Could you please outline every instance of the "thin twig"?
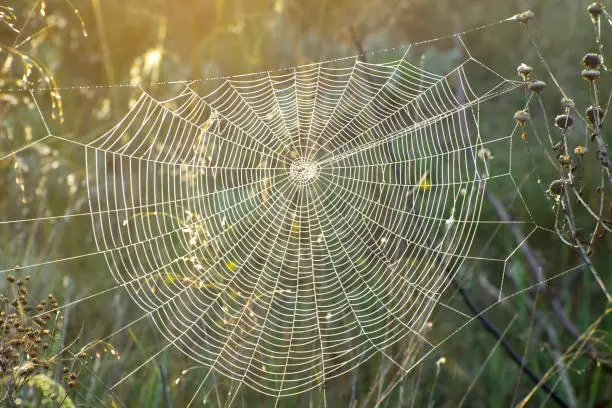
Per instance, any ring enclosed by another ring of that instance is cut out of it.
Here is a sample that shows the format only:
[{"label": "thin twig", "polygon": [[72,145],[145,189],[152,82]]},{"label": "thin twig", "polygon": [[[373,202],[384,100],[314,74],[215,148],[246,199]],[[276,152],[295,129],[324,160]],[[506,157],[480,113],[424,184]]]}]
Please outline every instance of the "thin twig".
[{"label": "thin twig", "polygon": [[502,347],[510,357],[519,367],[536,385],[541,384],[541,387],[560,407],[569,408],[566,402],[560,397],[549,386],[543,382],[541,378],[532,371],[522,359],[518,353],[512,348],[499,331],[490,321],[483,316],[478,308],[474,304],[459,283],[453,279],[452,283],[456,288],[461,297],[468,308],[477,318],[485,329],[499,341],[501,342]]}]

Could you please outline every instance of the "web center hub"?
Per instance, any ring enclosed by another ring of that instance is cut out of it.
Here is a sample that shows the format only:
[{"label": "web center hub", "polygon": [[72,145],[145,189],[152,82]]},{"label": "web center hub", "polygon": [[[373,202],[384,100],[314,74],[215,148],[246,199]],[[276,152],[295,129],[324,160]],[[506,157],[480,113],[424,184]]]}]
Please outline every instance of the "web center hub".
[{"label": "web center hub", "polygon": [[309,159],[305,158],[299,158],[291,163],[289,171],[289,175],[290,179],[299,184],[307,184],[311,183],[316,180],[319,174],[319,167],[317,163]]}]

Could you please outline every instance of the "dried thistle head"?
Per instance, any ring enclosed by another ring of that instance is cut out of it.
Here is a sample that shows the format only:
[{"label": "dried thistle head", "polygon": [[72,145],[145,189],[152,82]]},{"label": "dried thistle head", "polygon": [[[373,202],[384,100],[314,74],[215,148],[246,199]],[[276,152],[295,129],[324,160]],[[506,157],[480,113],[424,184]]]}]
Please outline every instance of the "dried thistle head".
[{"label": "dried thistle head", "polygon": [[563,180],[554,180],[550,185],[548,190],[549,194],[557,196],[559,196],[563,194],[565,189],[565,181]]},{"label": "dried thistle head", "polygon": [[530,120],[530,115],[527,111],[523,110],[519,110],[514,114],[514,118],[519,125],[524,126],[525,123]]},{"label": "dried thistle head", "polygon": [[599,69],[602,64],[602,59],[600,55],[595,53],[587,53],[583,58],[582,62],[584,66],[588,69]]},{"label": "dried thistle head", "polygon": [[510,18],[510,19],[518,22],[522,24],[527,24],[530,20],[534,18],[535,14],[532,10],[528,10],[521,13],[517,14]]},{"label": "dried thistle head", "polygon": [[572,126],[574,121],[572,117],[566,114],[560,114],[562,115],[557,115],[555,119],[555,125],[560,128],[564,130],[568,129]]},{"label": "dried thistle head", "polygon": [[588,123],[594,126],[598,127],[602,126],[605,114],[602,108],[598,106],[590,105],[585,112]]},{"label": "dried thistle head", "polygon": [[571,159],[569,155],[560,155],[558,159],[559,163],[562,167],[566,167],[570,165],[571,163]]},{"label": "dried thistle head", "polygon": [[528,86],[529,90],[535,93],[540,93],[546,87],[546,83],[543,81],[539,80],[535,80],[531,82],[530,82]]},{"label": "dried thistle head", "polygon": [[568,97],[563,97],[561,100],[561,104],[564,109],[567,110],[574,108],[575,105],[574,100]]},{"label": "dried thistle head", "polygon": [[581,74],[584,79],[593,82],[599,79],[601,74],[599,70],[595,69],[584,69]]},{"label": "dried thistle head", "polygon": [[517,68],[517,74],[525,81],[527,81],[533,71],[533,67],[530,66],[524,63],[521,63]]},{"label": "dried thistle head", "polygon": [[587,11],[590,15],[594,24],[597,23],[598,20],[603,11],[603,7],[601,3],[602,2],[596,1],[598,2],[594,2],[587,7]]}]

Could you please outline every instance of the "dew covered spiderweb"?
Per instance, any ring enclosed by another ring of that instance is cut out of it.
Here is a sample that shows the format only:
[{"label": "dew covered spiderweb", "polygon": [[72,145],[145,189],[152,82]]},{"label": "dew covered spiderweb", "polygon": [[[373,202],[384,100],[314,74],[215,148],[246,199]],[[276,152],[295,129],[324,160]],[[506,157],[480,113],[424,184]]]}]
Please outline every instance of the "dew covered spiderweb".
[{"label": "dew covered spiderweb", "polygon": [[[198,381],[202,388],[213,371],[257,391],[277,398],[306,392],[358,367],[374,355],[382,355],[405,376],[441,343],[431,338],[431,314],[437,307],[470,320],[463,312],[443,303],[440,299],[466,259],[498,264],[501,300],[507,262],[519,248],[491,256],[472,250],[472,244],[479,227],[515,222],[528,224],[526,239],[541,228],[532,221],[483,219],[483,198],[489,183],[503,183],[518,190],[513,177],[511,155],[516,126],[510,121],[495,132],[481,132],[480,114],[524,85],[493,70],[469,54],[461,34],[451,38],[462,47],[465,57],[444,72],[432,73],[417,62],[421,52],[411,45],[382,53],[381,62],[366,61],[362,55],[286,69],[219,79],[166,84],[173,96],[160,96],[159,87],[143,87],[127,113],[109,130],[86,142],[48,134],[35,144],[54,138],[82,149],[89,211],[67,217],[90,216],[95,246],[93,253],[23,265],[37,267],[102,253],[117,284],[95,296],[118,289],[126,292],[144,313],[130,325],[150,319],[165,338],[164,345],[144,359],[111,388],[116,387],[169,348],[175,347],[206,369]],[[508,165],[494,170],[488,167],[491,151]],[[404,351],[398,355],[394,346],[401,343]],[[63,216],[44,216],[44,221]]]},{"label": "dew covered spiderweb", "polygon": [[[347,371],[375,352],[382,352],[404,337],[427,342],[421,334],[433,307],[470,248],[488,175],[484,161],[477,158],[482,145],[475,106],[518,86],[501,78],[495,87],[477,95],[466,76],[466,65],[478,64],[469,59],[443,76],[432,74],[403,59],[377,65],[355,59],[343,61],[339,68],[318,64],[297,68],[287,73],[269,73],[225,80],[221,86],[203,97],[188,85],[177,97],[158,101],[145,91],[117,126],[87,146],[88,178],[92,216],[98,249],[104,252],[116,280],[150,316],[168,341],[197,361],[262,392],[280,396],[305,391]],[[457,87],[466,91],[458,98]]]}]

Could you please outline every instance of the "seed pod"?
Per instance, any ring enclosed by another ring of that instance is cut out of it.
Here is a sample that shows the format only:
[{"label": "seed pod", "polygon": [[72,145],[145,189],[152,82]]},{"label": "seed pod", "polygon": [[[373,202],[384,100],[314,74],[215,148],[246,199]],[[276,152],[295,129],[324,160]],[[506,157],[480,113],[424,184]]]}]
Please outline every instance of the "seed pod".
[{"label": "seed pod", "polygon": [[8,275],[7,277],[7,281],[11,283],[15,282],[15,277],[11,275]]},{"label": "seed pod", "polygon": [[570,116],[566,114],[562,114],[555,117],[555,125],[560,128],[566,130],[572,126],[573,124],[573,118]]},{"label": "seed pod", "polygon": [[574,102],[571,98],[567,97],[563,97],[561,100],[561,104],[564,109],[571,109],[575,106]]},{"label": "seed pod", "polygon": [[519,22],[523,24],[527,24],[534,16],[534,12],[531,10],[527,10],[527,11],[517,14],[513,17],[514,20]]},{"label": "seed pod", "polygon": [[528,88],[531,91],[537,93],[539,93],[545,88],[546,84],[544,81],[538,80],[536,80],[529,83]]},{"label": "seed pod", "polygon": [[529,66],[524,63],[521,63],[517,68],[517,72],[518,74],[522,79],[526,81],[529,77],[532,72],[533,72],[533,67]]},{"label": "seed pod", "polygon": [[560,155],[558,159],[559,162],[561,166],[565,167],[567,166],[571,163],[571,159],[569,155]]},{"label": "seed pod", "polygon": [[517,122],[519,125],[523,126],[526,122],[530,120],[530,115],[527,111],[523,110],[519,110],[514,114],[514,118]]},{"label": "seed pod", "polygon": [[603,122],[604,117],[604,113],[603,109],[598,106],[590,106],[586,111],[586,117],[589,123],[595,126],[601,127]]},{"label": "seed pod", "polygon": [[582,71],[582,77],[586,80],[593,82],[599,79],[600,75],[600,71],[595,69],[586,69]]},{"label": "seed pod", "polygon": [[602,62],[601,56],[595,53],[587,53],[584,57],[582,62],[584,66],[588,69],[597,69],[601,66]]},{"label": "seed pod", "polygon": [[603,6],[602,8],[601,2],[594,2],[587,7],[587,11],[591,16],[593,20],[595,23],[603,11]]},{"label": "seed pod", "polygon": [[33,373],[35,370],[35,363],[32,361],[26,361],[26,362],[21,365],[21,366],[17,367],[14,369],[16,376],[21,377],[26,377]]},{"label": "seed pod", "polygon": [[565,182],[562,180],[555,180],[550,184],[549,188],[549,192],[555,195],[560,195],[564,193]]}]

